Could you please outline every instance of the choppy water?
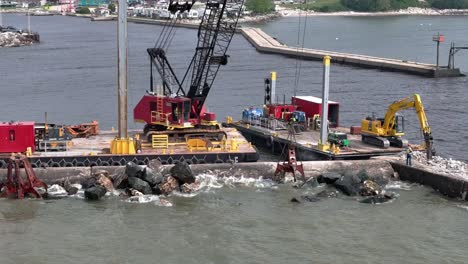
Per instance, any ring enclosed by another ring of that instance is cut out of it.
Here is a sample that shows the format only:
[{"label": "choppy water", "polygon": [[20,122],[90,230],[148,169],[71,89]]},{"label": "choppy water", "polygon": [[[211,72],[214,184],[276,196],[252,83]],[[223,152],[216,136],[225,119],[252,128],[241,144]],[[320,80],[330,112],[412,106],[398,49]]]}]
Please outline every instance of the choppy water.
[{"label": "choppy water", "polygon": [[446,200],[425,187],[400,183],[393,184],[393,189],[400,195],[394,202],[378,205],[362,204],[351,198],[326,198],[314,203],[293,204],[288,200],[313,190],[295,190],[286,185],[276,186],[267,181],[259,181],[216,182],[205,175],[205,188],[198,195],[190,197],[174,196],[166,198],[173,206],[162,206],[156,201],[143,204],[128,203],[116,197],[108,197],[102,202],[86,202],[79,198],[71,198],[47,201],[22,201],[0,200],[0,263],[18,263],[244,263],[466,263],[466,248],[464,244],[468,231],[465,221],[468,211],[465,204]]},{"label": "choppy water", "polygon": [[[219,183],[193,197],[169,197],[170,207],[160,206],[157,201],[144,204],[127,203],[112,196],[100,203],[88,203],[79,198],[44,201],[0,201],[0,263],[154,263],[447,263],[466,263],[467,257],[465,242],[468,232],[465,222],[468,211],[465,203],[446,200],[425,187],[405,185],[394,202],[376,206],[361,204],[352,199],[325,198],[318,202],[295,205],[288,201],[301,193],[285,185],[274,187],[265,181],[247,185]],[[56,16],[32,18],[33,29],[41,33],[42,43],[31,47],[0,49],[0,102],[3,120],[42,120],[44,112],[48,111],[49,121],[75,123],[97,119],[105,129],[116,125],[116,28],[114,22],[94,23],[86,19]],[[359,124],[361,118],[372,111],[382,113],[390,102],[417,92],[422,95],[439,154],[466,160],[464,147],[468,141],[467,126],[468,113],[465,106],[468,78],[436,80],[396,73],[389,73],[332,64],[331,99],[341,102],[341,124],[346,125]],[[236,36],[230,48],[231,62],[221,71],[207,102],[210,110],[217,112],[220,120],[227,115],[239,117],[243,107],[263,103],[263,78],[272,70],[278,71],[278,93],[293,94],[296,60],[274,55],[259,54],[241,36]],[[151,47],[161,28],[157,26],[129,24],[129,105],[130,111],[148,87],[149,62],[146,56],[146,48]],[[170,57],[178,71],[183,71],[192,55],[196,31],[181,28],[173,42]],[[302,62],[302,72],[297,94],[310,94],[320,96],[322,68],[320,62]],[[319,35],[335,37],[334,28],[340,28],[340,18],[316,18],[323,29]],[[27,24],[26,16],[3,15],[3,22],[21,28]],[[410,139],[419,139],[416,115],[407,112],[412,124],[407,127]],[[349,21],[347,31],[357,36],[366,33],[360,28],[366,24]],[[384,24],[388,32],[399,32],[407,26],[404,22],[390,22]],[[376,46],[371,40],[359,42],[363,50],[373,51]],[[421,50],[418,45],[410,46],[415,54]],[[380,42],[383,36],[375,36]]]}]

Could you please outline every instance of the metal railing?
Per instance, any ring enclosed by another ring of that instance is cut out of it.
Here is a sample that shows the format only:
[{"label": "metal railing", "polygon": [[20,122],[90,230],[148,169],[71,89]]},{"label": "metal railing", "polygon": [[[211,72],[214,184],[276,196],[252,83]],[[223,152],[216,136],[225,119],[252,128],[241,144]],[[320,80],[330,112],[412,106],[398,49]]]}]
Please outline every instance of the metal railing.
[{"label": "metal railing", "polygon": [[270,129],[271,130],[286,130],[288,127],[286,122],[272,118],[260,117],[254,116],[251,116],[247,117],[243,117],[243,122],[250,125],[254,126],[258,126]]}]

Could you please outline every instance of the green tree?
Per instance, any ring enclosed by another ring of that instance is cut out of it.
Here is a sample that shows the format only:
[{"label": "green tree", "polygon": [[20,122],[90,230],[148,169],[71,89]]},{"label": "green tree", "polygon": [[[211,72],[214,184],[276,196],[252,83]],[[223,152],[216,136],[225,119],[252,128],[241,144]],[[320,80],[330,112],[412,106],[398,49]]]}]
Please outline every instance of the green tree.
[{"label": "green tree", "polygon": [[246,4],[245,4],[247,9],[251,11],[255,14],[264,14],[271,13],[273,10],[274,12],[274,5],[272,0],[247,0]]},{"label": "green tree", "polygon": [[81,14],[91,14],[90,9],[87,7],[80,7],[76,12],[76,13]]},{"label": "green tree", "polygon": [[416,7],[421,5],[418,0],[341,0],[341,3],[348,8],[357,11],[367,11],[371,12],[384,11],[392,10],[403,9],[410,7]]},{"label": "green tree", "polygon": [[116,11],[116,7],[115,4],[111,3],[108,5],[108,8],[112,14],[113,13]]}]

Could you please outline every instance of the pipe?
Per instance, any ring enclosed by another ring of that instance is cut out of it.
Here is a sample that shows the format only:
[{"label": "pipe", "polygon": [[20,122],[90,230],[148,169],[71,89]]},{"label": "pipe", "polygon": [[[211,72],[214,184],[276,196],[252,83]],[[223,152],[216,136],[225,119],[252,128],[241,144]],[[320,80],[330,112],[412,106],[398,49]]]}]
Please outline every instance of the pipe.
[{"label": "pipe", "polygon": [[320,142],[321,144],[325,144],[327,142],[328,132],[327,130],[328,126],[328,108],[329,86],[330,64],[331,57],[329,56],[324,56],[323,61],[324,66],[323,75],[323,80],[322,101],[322,108],[321,121]]},{"label": "pipe", "polygon": [[128,137],[127,116],[127,81],[128,59],[127,36],[127,0],[119,0],[118,13],[118,137],[121,139]]}]

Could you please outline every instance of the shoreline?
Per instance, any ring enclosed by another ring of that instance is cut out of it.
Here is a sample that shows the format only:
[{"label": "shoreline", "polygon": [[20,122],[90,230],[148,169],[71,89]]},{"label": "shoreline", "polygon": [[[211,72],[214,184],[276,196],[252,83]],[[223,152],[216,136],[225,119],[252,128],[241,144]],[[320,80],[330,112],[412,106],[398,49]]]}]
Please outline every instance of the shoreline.
[{"label": "shoreline", "polygon": [[[395,16],[468,16],[468,9],[440,9],[411,7],[407,9],[381,12],[359,12],[351,11],[329,12],[316,12],[312,10],[307,11],[298,9],[292,9],[281,7],[277,7],[275,12],[268,14],[253,16],[244,16],[239,19],[239,23],[248,23],[267,22],[273,19],[285,17],[318,16],[353,17],[372,17]],[[6,10],[0,10],[0,13],[6,14],[13,13],[13,14],[17,13],[26,14],[28,9],[8,9]],[[90,17],[93,15],[82,15],[74,13],[68,13],[67,16]],[[44,11],[39,8],[34,9],[30,9],[29,12]],[[52,15],[62,15],[64,14],[48,11]],[[141,18],[139,17],[128,17],[131,18]],[[198,20],[194,19],[194,23]]]},{"label": "shoreline", "polygon": [[297,17],[306,15],[309,16],[329,16],[352,17],[368,17],[391,16],[468,16],[468,9],[441,9],[441,10],[429,8],[421,8],[411,7],[407,9],[396,10],[392,11],[380,12],[363,12],[347,11],[324,13],[326,12],[316,12],[312,10],[306,11],[298,9],[289,9],[281,7],[275,11],[282,17]]}]

